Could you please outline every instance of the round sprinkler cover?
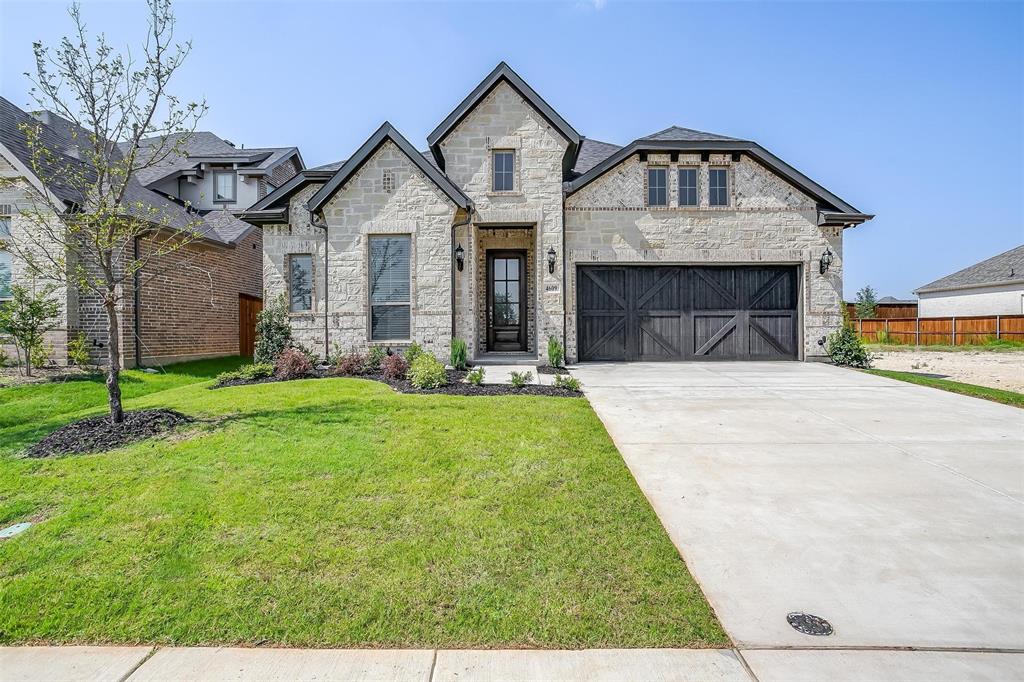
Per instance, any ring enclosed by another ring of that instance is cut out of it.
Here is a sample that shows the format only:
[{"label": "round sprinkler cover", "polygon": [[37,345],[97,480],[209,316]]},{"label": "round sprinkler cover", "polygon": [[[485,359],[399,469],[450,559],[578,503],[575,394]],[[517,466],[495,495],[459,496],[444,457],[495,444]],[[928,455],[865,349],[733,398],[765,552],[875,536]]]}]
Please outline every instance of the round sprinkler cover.
[{"label": "round sprinkler cover", "polygon": [[795,612],[787,614],[787,621],[796,630],[804,634],[815,636],[827,636],[833,634],[833,629],[830,623],[826,620],[818,616],[801,612]]}]

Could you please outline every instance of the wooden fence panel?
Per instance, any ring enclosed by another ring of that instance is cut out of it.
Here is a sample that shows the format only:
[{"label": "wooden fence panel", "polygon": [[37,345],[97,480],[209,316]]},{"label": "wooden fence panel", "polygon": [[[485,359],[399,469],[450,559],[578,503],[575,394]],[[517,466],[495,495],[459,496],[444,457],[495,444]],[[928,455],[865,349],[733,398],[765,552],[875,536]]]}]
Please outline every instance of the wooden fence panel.
[{"label": "wooden fence panel", "polygon": [[994,338],[1024,342],[1024,315],[1007,315],[1003,316],[987,316],[873,319],[853,320],[853,324],[862,339],[873,344],[880,340],[880,333],[884,333],[890,341],[903,344],[930,345],[954,345],[983,344]]}]

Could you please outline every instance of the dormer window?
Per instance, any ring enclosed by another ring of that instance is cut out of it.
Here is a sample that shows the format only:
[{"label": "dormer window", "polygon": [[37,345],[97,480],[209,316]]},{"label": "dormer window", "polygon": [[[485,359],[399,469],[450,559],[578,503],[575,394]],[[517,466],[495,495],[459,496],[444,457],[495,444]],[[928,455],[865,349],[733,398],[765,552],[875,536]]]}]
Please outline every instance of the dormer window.
[{"label": "dormer window", "polygon": [[667,206],[667,168],[648,168],[647,175],[648,182],[647,193],[647,204],[652,207],[663,206]]},{"label": "dormer window", "polygon": [[678,202],[680,207],[694,207],[698,205],[698,189],[697,185],[698,169],[694,167],[688,168],[680,168],[678,172],[679,188]]},{"label": "dormer window", "polygon": [[713,167],[709,169],[709,206],[729,206],[728,172],[728,168],[715,168]]},{"label": "dormer window", "polygon": [[236,201],[236,174],[232,171],[219,171],[213,173],[214,193],[214,202],[223,203],[232,203]]},{"label": "dormer window", "polygon": [[515,153],[511,150],[495,150],[493,153],[493,176],[492,189],[496,192],[510,192],[514,191],[514,173]]}]

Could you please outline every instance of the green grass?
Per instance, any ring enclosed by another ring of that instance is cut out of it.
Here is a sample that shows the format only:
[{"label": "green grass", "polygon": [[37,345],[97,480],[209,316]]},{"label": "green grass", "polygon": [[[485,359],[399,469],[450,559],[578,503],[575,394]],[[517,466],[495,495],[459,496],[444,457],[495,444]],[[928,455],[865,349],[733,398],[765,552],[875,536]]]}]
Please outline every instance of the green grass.
[{"label": "green grass", "polygon": [[[0,388],[0,454],[35,442],[54,429],[77,417],[106,410],[107,394],[103,374],[77,376],[63,382],[25,384]],[[196,361],[165,366],[154,375],[138,370],[127,370],[121,373],[122,398],[126,401],[154,393],[211,379],[222,372],[236,369],[244,363],[239,356]]]},{"label": "green grass", "polygon": [[[297,646],[544,647],[609,647],[728,646],[727,637],[586,400],[537,397],[458,397],[397,394],[384,384],[352,379],[325,379],[209,390],[198,369],[186,368],[179,379],[139,375],[129,407],[168,406],[207,420],[184,433],[105,453],[32,461],[16,455],[26,442],[21,421],[46,419],[48,428],[102,407],[102,392],[88,399],[75,384],[26,387],[16,398],[6,394],[0,437],[0,522],[42,517],[42,522],[0,546],[0,642],[164,643],[168,644],[267,643]],[[70,390],[74,403],[65,407],[62,396]],[[49,415],[44,404],[64,413]]]},{"label": "green grass", "polygon": [[1013,406],[1024,408],[1024,394],[1011,391],[958,382],[945,379],[930,377],[919,373],[877,369],[865,370],[876,375],[940,389],[964,395],[980,398]]}]

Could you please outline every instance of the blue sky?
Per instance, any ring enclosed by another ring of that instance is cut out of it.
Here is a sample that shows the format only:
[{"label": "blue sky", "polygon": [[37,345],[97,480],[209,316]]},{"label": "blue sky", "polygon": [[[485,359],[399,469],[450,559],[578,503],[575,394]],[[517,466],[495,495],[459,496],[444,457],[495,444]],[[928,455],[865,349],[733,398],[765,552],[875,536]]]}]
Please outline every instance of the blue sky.
[{"label": "blue sky", "polygon": [[[332,2],[178,2],[179,36],[193,39],[194,48],[173,89],[185,98],[206,97],[211,109],[203,127],[247,146],[297,145],[309,166],[345,158],[386,118],[423,148],[425,135],[503,58],[585,136],[621,144],[674,124],[755,140],[860,209],[879,217],[846,233],[846,297],[868,282],[883,295],[909,296],[912,288],[1024,242],[1024,3],[634,3],[608,2],[431,4],[363,4]],[[0,0],[0,94],[23,106],[28,100],[24,72],[32,67],[31,40],[55,44],[70,25],[61,2]],[[141,2],[87,2],[82,6],[92,29],[105,31],[115,46],[135,42],[146,16]]]}]

